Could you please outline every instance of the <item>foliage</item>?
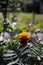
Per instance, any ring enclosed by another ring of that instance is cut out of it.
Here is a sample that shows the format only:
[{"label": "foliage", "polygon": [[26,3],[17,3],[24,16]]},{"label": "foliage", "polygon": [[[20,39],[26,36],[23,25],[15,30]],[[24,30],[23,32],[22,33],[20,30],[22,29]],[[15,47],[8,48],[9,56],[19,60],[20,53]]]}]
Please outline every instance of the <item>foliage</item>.
[{"label": "foliage", "polygon": [[[30,47],[30,46],[26,44],[26,45],[21,44],[17,43],[17,45],[14,41],[13,43],[13,40],[9,40],[11,41],[8,43],[3,51],[6,49],[6,53],[3,54],[3,57],[6,61],[7,63],[8,65],[11,64],[17,64],[17,65],[21,64],[19,65],[23,64],[22,65],[26,64],[29,65],[27,64],[31,65],[33,64],[33,65],[37,63],[37,59],[39,62],[41,60],[40,49],[39,49],[35,46]],[[7,62],[7,61],[11,61],[9,62]],[[40,45],[39,44],[39,46],[40,46]],[[4,49],[4,46],[3,47]],[[8,56],[7,57],[7,55],[8,55]]]},{"label": "foliage", "polygon": [[[34,26],[31,28],[28,25],[31,21],[32,20],[32,14],[27,14],[26,12],[24,15],[23,13],[20,14],[20,13],[16,13],[18,17],[18,20],[16,21],[18,25],[17,25],[17,27],[14,27],[13,28],[10,25],[5,29],[9,31],[11,29],[15,34],[14,34],[14,37],[11,38],[10,41],[7,40],[7,42],[4,41],[3,42],[0,42],[0,51],[2,54],[1,56],[2,56],[2,59],[4,59],[5,62],[4,62],[5,64],[4,65],[13,65],[14,64],[14,65],[39,65],[38,62],[41,62],[41,61],[43,62],[43,60],[40,59],[43,58],[43,50],[42,50],[42,46],[40,42],[37,42],[38,43],[34,42],[34,41],[32,42],[32,41],[30,43],[27,44],[20,44],[19,40],[18,40],[18,35],[19,33],[26,31],[28,32],[28,31],[31,31],[32,32],[32,31],[35,31],[37,28],[40,28],[42,32],[43,31],[43,25],[41,23],[40,24],[38,19],[40,19],[40,17],[38,15],[36,15],[37,18],[36,18],[36,20],[35,19]],[[2,25],[0,24],[0,28],[1,29],[0,32],[2,32],[3,31],[2,28],[3,28],[3,24]],[[11,18],[11,15],[14,16],[11,13],[10,18]],[[36,21],[36,20],[38,20]],[[38,23],[37,22],[38,21]],[[41,16],[42,17],[42,16]],[[38,17],[39,17],[39,18]],[[25,23],[24,22],[25,22]],[[34,43],[33,42],[34,42]],[[2,65],[3,65],[3,64]]]}]

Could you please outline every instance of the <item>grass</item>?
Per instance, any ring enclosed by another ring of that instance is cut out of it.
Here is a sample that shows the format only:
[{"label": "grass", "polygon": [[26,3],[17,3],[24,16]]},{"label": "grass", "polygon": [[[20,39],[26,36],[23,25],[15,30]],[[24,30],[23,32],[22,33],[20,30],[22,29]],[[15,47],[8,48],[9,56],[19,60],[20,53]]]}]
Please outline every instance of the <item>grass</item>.
[{"label": "grass", "polygon": [[[29,21],[33,21],[33,13],[28,13],[18,12],[12,13],[12,12],[8,14],[7,17],[12,18],[15,13],[18,17],[18,21],[23,22],[24,21],[24,24],[26,20],[27,23],[27,19]],[[38,21],[39,23],[39,21],[43,23],[43,14],[35,14],[34,17],[35,15],[34,19],[35,17],[35,22]],[[0,19],[3,19],[3,17],[1,13],[0,14]],[[23,20],[25,19],[25,21]]]},{"label": "grass", "polygon": [[[23,24],[24,24],[28,27],[29,22],[33,22],[35,24],[34,28],[37,29],[37,28],[41,28],[43,32],[43,14],[37,14],[29,13],[17,12],[11,13],[13,12],[9,12],[8,14],[7,12],[7,17],[6,17],[8,20],[8,17],[11,22],[12,22],[14,15],[17,15],[18,19],[17,20],[18,23]],[[1,13],[0,18],[2,21],[4,20],[2,15]],[[23,25],[22,29],[24,27]],[[34,21],[33,19],[34,16]]]},{"label": "grass", "polygon": [[[32,15],[34,14],[32,13],[26,13],[20,12],[16,12],[14,13],[9,13],[9,18],[12,18],[14,14],[16,14],[18,18],[18,22],[21,23],[21,22],[26,23],[30,22],[33,21],[31,22],[38,23],[43,23],[43,14],[38,14]],[[33,16],[34,16],[34,22],[33,20]]]}]

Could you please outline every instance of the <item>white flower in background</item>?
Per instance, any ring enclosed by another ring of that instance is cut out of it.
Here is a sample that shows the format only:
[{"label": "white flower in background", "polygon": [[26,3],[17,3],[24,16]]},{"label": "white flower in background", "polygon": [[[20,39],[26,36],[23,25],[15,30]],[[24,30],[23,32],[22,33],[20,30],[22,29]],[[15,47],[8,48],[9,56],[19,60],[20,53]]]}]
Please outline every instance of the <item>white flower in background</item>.
[{"label": "white flower in background", "polygon": [[0,42],[2,42],[4,40],[2,36],[0,36]]},{"label": "white flower in background", "polygon": [[29,27],[33,27],[33,23],[29,23]]},{"label": "white flower in background", "polygon": [[12,27],[16,27],[17,25],[16,21],[15,23],[14,21],[11,25]]}]

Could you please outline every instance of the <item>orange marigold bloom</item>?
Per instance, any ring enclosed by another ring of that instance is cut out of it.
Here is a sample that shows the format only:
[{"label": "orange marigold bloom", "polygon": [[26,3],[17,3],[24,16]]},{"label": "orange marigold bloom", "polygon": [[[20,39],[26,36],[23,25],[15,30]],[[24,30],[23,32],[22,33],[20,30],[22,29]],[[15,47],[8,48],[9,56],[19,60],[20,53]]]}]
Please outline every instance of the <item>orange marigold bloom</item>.
[{"label": "orange marigold bloom", "polygon": [[20,43],[24,44],[28,44],[26,43],[29,42],[31,37],[30,34],[27,33],[27,32],[23,32],[19,34],[18,38],[20,42]]}]

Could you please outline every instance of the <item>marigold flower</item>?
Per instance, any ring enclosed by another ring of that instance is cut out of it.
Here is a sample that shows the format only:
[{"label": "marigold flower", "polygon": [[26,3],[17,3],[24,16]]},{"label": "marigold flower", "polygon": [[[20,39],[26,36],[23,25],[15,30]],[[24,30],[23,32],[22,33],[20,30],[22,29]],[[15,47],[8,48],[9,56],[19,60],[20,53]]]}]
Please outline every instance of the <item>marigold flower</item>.
[{"label": "marigold flower", "polygon": [[27,44],[30,40],[31,37],[29,36],[31,35],[26,32],[23,32],[19,34],[18,38],[20,43],[25,44]]}]

